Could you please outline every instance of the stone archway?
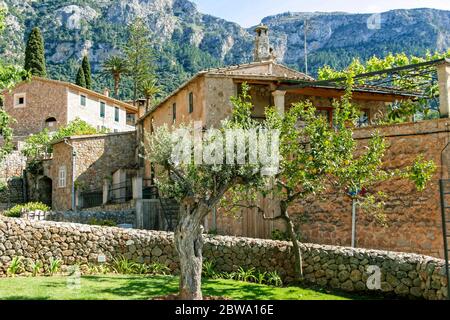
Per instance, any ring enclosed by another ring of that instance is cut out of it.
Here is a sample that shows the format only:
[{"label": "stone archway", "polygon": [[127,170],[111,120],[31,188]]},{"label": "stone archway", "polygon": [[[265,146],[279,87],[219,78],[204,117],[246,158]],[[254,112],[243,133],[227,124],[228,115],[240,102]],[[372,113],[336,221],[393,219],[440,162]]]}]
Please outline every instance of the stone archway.
[{"label": "stone archway", "polygon": [[51,207],[52,205],[52,179],[46,176],[42,176],[38,181],[37,197],[39,201]]}]

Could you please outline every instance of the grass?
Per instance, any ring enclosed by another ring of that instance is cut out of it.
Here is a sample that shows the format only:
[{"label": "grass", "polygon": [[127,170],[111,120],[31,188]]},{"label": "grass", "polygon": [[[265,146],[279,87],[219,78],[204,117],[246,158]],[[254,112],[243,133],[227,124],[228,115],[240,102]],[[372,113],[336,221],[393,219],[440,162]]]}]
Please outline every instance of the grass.
[{"label": "grass", "polygon": [[[158,276],[101,275],[97,276],[81,276],[80,287],[74,287],[67,283],[68,277],[61,276],[47,277],[30,277],[0,278],[0,300],[146,300],[152,297],[175,293],[178,289],[178,278],[171,276]],[[319,290],[296,287],[289,287],[279,288],[230,280],[210,280],[204,279],[202,287],[204,295],[225,296],[235,300],[347,300],[356,297],[351,297]]]}]

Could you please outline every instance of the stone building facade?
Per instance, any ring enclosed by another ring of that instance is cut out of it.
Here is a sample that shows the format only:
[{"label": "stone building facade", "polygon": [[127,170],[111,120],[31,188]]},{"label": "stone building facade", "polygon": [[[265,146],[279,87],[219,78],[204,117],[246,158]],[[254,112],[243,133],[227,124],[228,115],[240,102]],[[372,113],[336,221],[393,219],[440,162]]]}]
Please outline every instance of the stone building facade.
[{"label": "stone building facade", "polygon": [[95,190],[102,190],[105,179],[112,182],[114,173],[122,169],[126,169],[131,170],[136,168],[136,138],[135,131],[129,132],[89,136],[69,137],[63,140],[55,142],[53,146],[53,157],[49,165],[48,176],[51,180],[52,186],[52,209],[61,211],[72,209],[72,182],[74,177],[76,192]]},{"label": "stone building facade", "polygon": [[71,83],[37,77],[33,77],[31,81],[21,82],[12,91],[4,93],[4,108],[17,122],[13,124],[14,136],[23,137],[39,132],[45,128],[52,131],[78,118],[87,122],[98,129],[104,128],[114,132],[134,131],[134,122],[127,120],[137,114],[137,107],[109,97],[108,93],[102,94],[83,88]]}]

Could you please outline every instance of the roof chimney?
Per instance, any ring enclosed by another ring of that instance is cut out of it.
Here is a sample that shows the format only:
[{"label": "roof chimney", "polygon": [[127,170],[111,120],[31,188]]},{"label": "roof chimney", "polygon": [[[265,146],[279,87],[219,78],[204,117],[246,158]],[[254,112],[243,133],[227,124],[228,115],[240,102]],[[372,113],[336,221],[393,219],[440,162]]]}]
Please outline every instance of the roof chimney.
[{"label": "roof chimney", "polygon": [[255,28],[256,35],[254,45],[255,43],[254,52],[254,62],[271,61],[275,59],[272,48],[270,48],[269,35],[269,28],[262,23]]},{"label": "roof chimney", "polygon": [[107,88],[105,88],[103,92],[103,95],[107,97],[109,97],[110,93],[110,90]]}]

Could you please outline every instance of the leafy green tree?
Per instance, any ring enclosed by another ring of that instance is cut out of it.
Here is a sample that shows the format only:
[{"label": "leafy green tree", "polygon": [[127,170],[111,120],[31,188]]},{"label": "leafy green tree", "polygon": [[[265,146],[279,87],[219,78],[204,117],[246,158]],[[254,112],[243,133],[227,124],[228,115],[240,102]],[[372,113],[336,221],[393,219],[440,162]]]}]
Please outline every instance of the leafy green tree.
[{"label": "leafy green tree", "polygon": [[[4,160],[7,155],[12,151],[13,147],[12,139],[13,133],[11,126],[12,122],[14,121],[11,117],[4,109],[0,107],[0,137],[2,141],[0,144],[0,163]],[[27,78],[29,74],[17,66],[9,65],[4,64],[0,59],[0,106],[2,102],[2,92],[11,88],[19,81],[23,78]],[[5,9],[0,8],[0,33],[5,29],[4,20],[6,13]]]},{"label": "leafy green tree", "polygon": [[77,118],[71,122],[66,126],[60,128],[55,132],[49,132],[47,128],[38,133],[29,136],[25,141],[25,146],[22,152],[29,160],[36,160],[49,154],[52,152],[52,144],[53,142],[63,138],[77,135],[90,135],[107,132],[104,130],[98,130],[86,122]]},{"label": "leafy green tree", "polygon": [[25,56],[25,62],[24,69],[30,73],[35,76],[46,77],[47,74],[46,69],[44,42],[40,29],[37,27],[35,27],[30,34],[26,45]]},{"label": "leafy green tree", "polygon": [[[402,101],[391,105],[385,118],[382,122],[392,123],[408,121],[413,116],[425,119],[439,117],[438,110],[432,110],[430,106],[430,99],[436,99],[439,95],[439,91],[437,82],[431,81],[436,71],[432,68],[427,70],[423,67],[417,69],[412,72],[405,71],[399,73],[399,76],[394,79],[392,85],[403,90],[416,92],[423,91],[423,97],[417,99]],[[362,63],[359,58],[354,58],[352,62],[345,68],[341,70],[326,65],[318,70],[318,80],[328,80],[344,78],[349,71],[356,75],[374,72],[441,59],[446,57],[450,59],[450,50],[446,53],[428,53],[424,57],[414,56],[409,56],[404,53],[393,54],[389,54],[384,58],[373,57]],[[363,85],[370,81],[376,81],[387,77],[383,75],[366,78],[358,79],[356,84]]]},{"label": "leafy green tree", "polygon": [[[191,300],[202,299],[201,287],[203,234],[203,221],[210,211],[221,199],[228,190],[239,184],[251,185],[259,183],[262,179],[259,164],[246,164],[242,165],[234,164],[222,164],[218,161],[212,165],[197,165],[193,157],[187,157],[182,161],[178,161],[171,156],[177,153],[179,137],[174,127],[159,126],[152,134],[146,134],[146,158],[162,170],[169,174],[159,176],[157,183],[161,193],[169,197],[173,197],[180,202],[179,221],[175,231],[175,245],[180,261],[180,298]],[[233,115],[230,120],[223,122],[222,127],[219,131],[210,131],[205,141],[209,143],[214,141],[215,133],[223,134],[226,129],[257,129],[257,124],[251,119],[251,115],[247,110],[250,103],[246,98],[240,97],[232,100],[233,106]],[[181,128],[187,132],[194,134],[196,129],[189,125]],[[192,144],[183,144],[190,152],[194,152],[196,147]],[[248,93],[244,90],[243,96]]]},{"label": "leafy green tree", "polygon": [[77,73],[75,82],[78,86],[86,88],[86,78],[84,72],[83,67],[80,67]]},{"label": "leafy green tree", "polygon": [[133,102],[138,99],[139,88],[141,87],[142,82],[153,76],[154,72],[152,49],[149,37],[149,31],[143,19],[137,17],[129,27],[128,34],[129,32],[128,40],[123,50],[125,54],[128,66],[129,75],[130,75],[133,87]]},{"label": "leafy green tree", "polygon": [[92,89],[92,80],[91,67],[88,56],[86,54],[83,58],[82,63],[82,67],[85,79],[85,87],[88,89]]},{"label": "leafy green tree", "polygon": [[116,55],[112,56],[103,62],[102,69],[102,73],[105,75],[111,75],[113,79],[114,83],[114,96],[118,99],[120,83],[122,76],[128,74],[128,67],[127,60],[120,56]]},{"label": "leafy green tree", "polygon": [[[358,109],[351,103],[353,80],[347,75],[347,91],[340,101],[334,101],[335,116],[334,123],[331,127],[327,118],[317,115],[315,106],[308,101],[295,104],[282,116],[273,107],[266,111],[267,120],[264,125],[267,129],[280,130],[280,162],[278,172],[263,189],[252,189],[247,186],[237,186],[223,203],[224,207],[234,208],[245,207],[258,209],[266,220],[283,220],[293,245],[295,258],[295,269],[298,280],[302,279],[302,260],[297,231],[289,213],[289,208],[296,202],[306,203],[317,200],[319,195],[331,191],[336,194],[347,191],[360,199],[361,203],[366,198],[372,201],[375,193],[372,188],[378,183],[394,178],[404,178],[414,182],[418,190],[423,190],[435,171],[434,161],[424,161],[420,155],[410,167],[393,170],[383,162],[386,146],[384,139],[375,132],[365,148],[361,148],[353,137],[353,133],[358,117]],[[263,209],[255,202],[258,193],[278,199],[280,204],[280,215],[275,217],[267,217]],[[366,194],[362,195],[361,190],[367,190]]]}]

